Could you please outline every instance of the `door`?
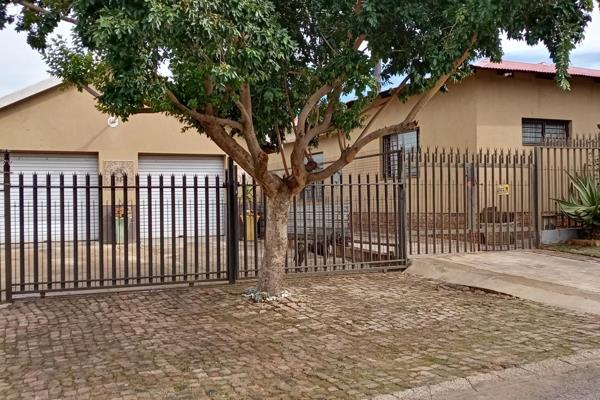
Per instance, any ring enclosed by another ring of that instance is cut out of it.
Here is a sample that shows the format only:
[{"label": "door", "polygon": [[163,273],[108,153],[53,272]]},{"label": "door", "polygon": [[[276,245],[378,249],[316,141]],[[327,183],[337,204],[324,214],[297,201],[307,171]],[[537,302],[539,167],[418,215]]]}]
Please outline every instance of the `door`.
[{"label": "door", "polygon": [[[184,228],[190,238],[197,230],[199,236],[224,235],[225,208],[224,169],[224,158],[220,156],[177,156],[149,155],[139,157],[140,197],[140,236],[147,238],[151,229],[153,238],[159,238],[162,232],[162,237],[183,236]],[[162,175],[162,189],[159,187]],[[150,181],[150,190],[147,188]]]},{"label": "door", "polygon": [[[86,222],[89,214],[90,226],[90,240],[96,240],[98,232],[98,160],[96,155],[82,154],[40,154],[12,153],[10,157],[11,177],[11,227],[13,243],[38,241],[43,242],[48,240],[57,241],[62,239],[66,241],[73,241],[75,230],[80,241],[87,238]],[[4,196],[0,191],[0,241],[4,242]],[[90,189],[86,190],[86,179],[89,175]],[[0,181],[3,185],[3,176],[0,176]]]}]

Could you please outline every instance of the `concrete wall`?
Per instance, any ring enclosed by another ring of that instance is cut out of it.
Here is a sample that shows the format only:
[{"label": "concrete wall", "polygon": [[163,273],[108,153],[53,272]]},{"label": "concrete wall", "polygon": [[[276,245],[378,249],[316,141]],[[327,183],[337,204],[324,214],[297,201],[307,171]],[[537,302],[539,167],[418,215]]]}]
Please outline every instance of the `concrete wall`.
[{"label": "concrete wall", "polygon": [[0,147],[13,151],[98,153],[101,173],[103,161],[133,161],[136,172],[138,154],[169,154],[210,155],[223,153],[212,141],[192,130],[182,133],[180,123],[173,118],[160,114],[148,114],[132,116],[128,122],[120,122],[117,128],[110,128],[107,124],[107,115],[96,110],[93,98],[88,93],[81,93],[74,89],[63,90],[59,88],[55,88],[0,110]]}]

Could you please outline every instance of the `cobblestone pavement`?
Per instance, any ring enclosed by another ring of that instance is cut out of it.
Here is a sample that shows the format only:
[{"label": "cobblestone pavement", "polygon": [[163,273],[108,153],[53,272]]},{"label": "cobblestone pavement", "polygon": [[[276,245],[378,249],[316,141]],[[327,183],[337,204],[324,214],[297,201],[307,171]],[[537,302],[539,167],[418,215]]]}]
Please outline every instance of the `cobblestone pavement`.
[{"label": "cobblestone pavement", "polygon": [[296,279],[287,283],[292,296],[274,304],[253,304],[239,295],[248,284],[132,293],[89,295],[19,301],[0,310],[0,399],[66,398],[81,399],[90,398],[289,399],[364,398],[405,389],[566,355],[582,350],[600,348],[600,317],[574,314],[510,297],[450,286],[397,273]]}]

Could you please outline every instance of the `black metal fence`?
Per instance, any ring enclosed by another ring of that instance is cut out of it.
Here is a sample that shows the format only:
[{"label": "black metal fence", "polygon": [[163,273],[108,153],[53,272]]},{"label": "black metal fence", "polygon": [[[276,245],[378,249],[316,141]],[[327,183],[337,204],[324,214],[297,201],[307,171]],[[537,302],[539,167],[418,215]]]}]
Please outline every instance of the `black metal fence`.
[{"label": "black metal fence", "polygon": [[407,175],[407,231],[410,254],[434,254],[531,248],[536,246],[536,227],[532,215],[537,206],[535,156],[533,150],[508,151],[500,150],[481,150],[475,153],[467,151],[438,149],[413,149],[406,152],[404,162],[411,173]]},{"label": "black metal fence", "polygon": [[[407,259],[405,233],[405,200],[404,183],[395,179],[380,179],[379,175],[338,173],[326,181],[313,184],[294,198],[289,211],[288,230],[288,250],[286,268],[287,274],[344,271],[357,271],[365,269],[391,269],[405,266]],[[239,192],[240,248],[240,277],[256,277],[264,249],[264,218],[266,214],[264,198],[255,182],[242,175],[238,188]]]},{"label": "black metal fence", "polygon": [[[239,279],[256,277],[263,257],[265,232],[265,198],[259,186],[245,175],[239,176],[231,161],[224,176],[111,176],[28,174],[11,171],[9,153],[5,153],[0,223],[0,293],[2,300],[10,300],[15,296],[63,291],[221,281],[232,283]],[[296,197],[290,210],[289,242],[286,270],[289,274],[400,268],[407,264],[402,234],[403,218],[403,184],[398,180],[344,177],[340,174],[328,182],[314,184]],[[356,226],[355,219],[370,221]],[[377,214],[377,225],[369,219]]]},{"label": "black metal fence", "polygon": [[[0,295],[2,300],[11,299],[13,295],[134,286],[181,284],[215,281],[231,282],[257,276],[264,254],[266,203],[264,194],[254,180],[238,172],[231,162],[224,176],[110,176],[26,174],[11,171],[9,153],[5,153],[0,209]],[[576,226],[558,211],[555,199],[566,197],[570,190],[569,175],[588,173],[600,180],[600,144],[596,137],[548,142],[516,151],[494,150],[467,151],[417,148],[359,157],[346,168],[325,181],[312,184],[294,198],[289,213],[286,274],[323,273],[403,268],[409,255],[526,249],[539,246],[544,230]]]},{"label": "black metal fence", "polygon": [[396,156],[403,160],[405,177],[408,255],[455,253],[479,251],[497,251],[534,248],[542,244],[545,231],[577,226],[560,212],[556,200],[568,197],[571,191],[570,175],[590,175],[600,181],[600,142],[597,136],[547,140],[536,146],[526,146],[517,150],[490,149],[473,152],[456,149],[428,149],[414,148],[395,154],[385,155],[388,164],[397,163]]}]

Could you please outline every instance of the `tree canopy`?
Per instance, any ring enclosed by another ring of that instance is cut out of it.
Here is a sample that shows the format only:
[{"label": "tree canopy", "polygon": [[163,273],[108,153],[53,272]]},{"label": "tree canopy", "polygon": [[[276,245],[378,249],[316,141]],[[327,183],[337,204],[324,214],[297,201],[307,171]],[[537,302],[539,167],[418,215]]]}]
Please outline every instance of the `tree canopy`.
[{"label": "tree canopy", "polygon": [[[478,56],[499,60],[502,55],[502,35],[532,44],[544,43],[557,67],[556,81],[561,88],[568,89],[569,53],[582,38],[593,7],[591,0],[283,0],[49,0],[15,1],[1,0],[0,5],[0,28],[15,21],[17,30],[28,32],[28,44],[43,53],[52,73],[81,89],[86,89],[96,96],[100,110],[126,119],[133,114],[144,112],[164,112],[177,117],[189,127],[206,133],[251,174],[268,187],[280,185],[276,178],[267,176],[264,147],[285,139],[283,132],[294,132],[299,139],[291,163],[294,176],[289,186],[296,189],[336,171],[321,172],[313,178],[303,165],[306,150],[323,134],[344,134],[365,125],[363,109],[378,95],[379,83],[372,72],[380,61],[383,82],[405,76],[401,86],[392,94],[405,97],[423,93],[426,101],[449,79],[463,77],[468,62]],[[52,33],[62,19],[73,24],[74,40],[52,39]],[[349,93],[357,97],[350,107],[340,99]],[[231,136],[244,135],[247,151]],[[353,157],[350,144],[341,158],[348,161]],[[9,7],[12,3],[23,6],[21,12]],[[414,123],[415,112],[403,123]],[[380,135],[365,135],[372,141]]]}]

